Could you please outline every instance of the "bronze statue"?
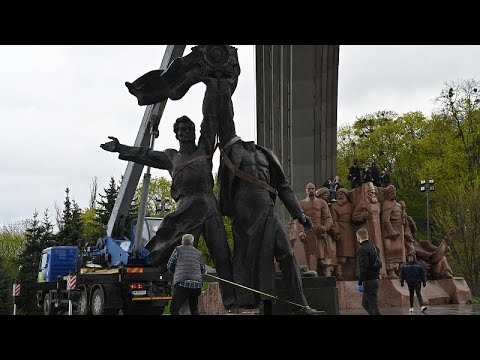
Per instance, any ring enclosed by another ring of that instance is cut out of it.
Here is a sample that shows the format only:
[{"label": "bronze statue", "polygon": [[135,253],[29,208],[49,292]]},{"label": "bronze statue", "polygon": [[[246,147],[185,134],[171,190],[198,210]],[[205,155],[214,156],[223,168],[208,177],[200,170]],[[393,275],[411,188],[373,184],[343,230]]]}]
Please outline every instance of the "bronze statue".
[{"label": "bronze statue", "polygon": [[[269,150],[254,143],[241,140],[236,134],[233,118],[233,106],[231,98],[232,91],[229,82],[237,80],[219,79],[221,91],[218,105],[221,113],[219,127],[219,141],[221,152],[221,161],[218,176],[220,208],[223,214],[231,218],[234,241],[233,276],[236,283],[259,290],[266,293],[271,293],[273,289],[273,267],[274,258],[278,261],[284,281],[290,293],[290,300],[304,306],[300,313],[315,314],[315,310],[308,307],[304,294],[299,270],[285,229],[275,210],[275,201],[278,196],[294,219],[296,219],[308,230],[312,228],[311,220],[304,214],[276,156]],[[261,301],[269,298],[240,287],[236,287],[237,301],[240,307],[259,307]]]},{"label": "bronze statue", "polygon": [[[215,79],[206,80],[207,86],[203,107],[204,118],[201,125],[201,135],[196,146],[195,141],[195,125],[188,117],[182,116],[174,123],[174,132],[180,144],[180,150],[170,149],[160,151],[139,147],[132,147],[121,144],[115,137],[108,137],[113,140],[101,145],[104,150],[112,152],[119,152],[119,159],[131,161],[156,168],[168,170],[172,177],[171,194],[173,198],[177,203],[177,210],[165,216],[156,234],[145,247],[149,250],[148,260],[153,264],[164,268],[171,254],[183,235],[190,232],[196,240],[202,232],[205,236],[205,240],[219,276],[230,281],[233,281],[231,255],[226,239],[226,234],[221,214],[213,190],[214,183],[212,173],[212,158],[215,148],[215,138],[217,131],[217,105],[220,89]],[[236,307],[234,287],[228,283],[220,282],[224,307],[228,309]]]},{"label": "bronze statue", "polygon": [[330,211],[332,216],[335,232],[337,237],[336,244],[336,253],[337,257],[336,274],[337,280],[344,280],[343,271],[343,266],[348,263],[354,266],[356,254],[356,244],[357,244],[355,232],[352,221],[353,206],[348,197],[348,190],[341,188],[336,191],[336,200],[330,207]]},{"label": "bronze statue", "polygon": [[[304,295],[299,271],[284,227],[275,211],[274,203],[277,195],[285,205],[294,219],[298,219],[306,229],[312,228],[311,222],[302,211],[278,160],[271,151],[251,142],[245,142],[236,136],[233,118],[233,108],[231,97],[236,87],[240,69],[235,48],[225,45],[200,45],[192,48],[192,54],[175,60],[165,72],[147,74],[132,84],[126,83],[130,92],[136,96],[141,104],[146,104],[158,102],[166,98],[177,99],[183,96],[190,86],[206,78],[217,79],[217,101],[213,104],[215,116],[219,121],[218,133],[221,152],[221,160],[218,178],[220,207],[223,214],[231,217],[234,241],[233,270],[233,279],[236,283],[268,293],[273,291],[273,282],[274,256],[280,265],[283,277],[293,302],[302,305],[301,314],[319,314],[309,307]],[[242,287],[237,287],[237,302],[240,307],[258,307],[261,300],[269,299]],[[198,175],[191,173],[190,182],[198,181]],[[211,165],[205,167],[200,171],[211,170]],[[176,72],[179,76],[170,76]]]},{"label": "bronze statue", "polygon": [[392,185],[390,185],[385,188],[381,188],[384,192],[384,199],[382,203],[381,219],[385,253],[386,259],[386,267],[388,278],[398,278],[397,273],[399,270],[400,265],[406,261],[405,252],[403,218],[403,211],[401,205],[396,200],[396,188]]},{"label": "bronze statue", "polygon": [[333,220],[327,203],[329,196],[329,189],[325,188],[321,188],[316,191],[316,196],[320,202],[320,220],[319,237],[317,240],[317,254],[324,276],[331,276],[334,270],[334,266],[337,264],[336,253],[336,246],[335,242],[336,238],[336,234],[333,225]]}]

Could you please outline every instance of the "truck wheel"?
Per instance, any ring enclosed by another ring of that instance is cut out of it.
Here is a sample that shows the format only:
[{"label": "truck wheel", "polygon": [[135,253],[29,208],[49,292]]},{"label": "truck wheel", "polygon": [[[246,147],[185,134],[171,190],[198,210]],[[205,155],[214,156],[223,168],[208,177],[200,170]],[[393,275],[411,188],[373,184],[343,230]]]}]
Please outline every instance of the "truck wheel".
[{"label": "truck wheel", "polygon": [[54,311],[53,311],[54,309],[52,305],[51,297],[51,293],[47,293],[44,298],[43,305],[43,309],[44,315],[53,315]]},{"label": "truck wheel", "polygon": [[103,315],[105,310],[105,303],[103,291],[99,288],[98,288],[94,290],[91,302],[91,305],[92,315]]},{"label": "truck wheel", "polygon": [[88,306],[87,292],[85,291],[86,290],[82,291],[77,303],[77,314],[80,315],[88,315],[90,312],[90,310]]}]

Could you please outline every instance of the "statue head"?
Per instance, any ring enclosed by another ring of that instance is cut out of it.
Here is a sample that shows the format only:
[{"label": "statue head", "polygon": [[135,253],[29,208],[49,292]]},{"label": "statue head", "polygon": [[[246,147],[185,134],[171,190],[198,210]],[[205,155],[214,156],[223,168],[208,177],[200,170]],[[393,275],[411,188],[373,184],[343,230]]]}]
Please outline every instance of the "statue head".
[{"label": "statue head", "polygon": [[365,188],[365,196],[370,203],[374,204],[378,202],[377,196],[376,195],[376,191],[375,187],[372,182],[368,182],[364,184]]},{"label": "statue head", "polygon": [[174,126],[174,131],[176,135],[176,139],[181,143],[194,143],[196,138],[195,131],[195,124],[186,116],[182,116],[175,121]]},{"label": "statue head", "polygon": [[344,188],[341,188],[337,190],[336,195],[337,202],[336,203],[341,206],[342,206],[346,203],[349,202],[348,191],[348,190]]},{"label": "statue head", "polygon": [[316,189],[314,184],[313,183],[309,183],[307,184],[305,189],[307,196],[311,198],[315,197],[315,191]]},{"label": "statue head", "polygon": [[391,185],[390,185],[385,188],[385,197],[390,200],[394,200],[396,197],[396,190],[395,186]]},{"label": "statue head", "polygon": [[324,199],[322,200],[328,201],[329,197],[329,190],[327,188],[323,187],[316,191],[316,197],[319,198]]}]

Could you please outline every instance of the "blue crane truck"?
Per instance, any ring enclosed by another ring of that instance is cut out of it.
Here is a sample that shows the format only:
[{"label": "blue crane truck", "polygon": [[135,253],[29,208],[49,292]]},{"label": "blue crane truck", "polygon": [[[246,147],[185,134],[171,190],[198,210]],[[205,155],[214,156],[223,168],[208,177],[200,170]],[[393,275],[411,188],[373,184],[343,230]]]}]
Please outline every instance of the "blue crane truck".
[{"label": "blue crane truck", "polygon": [[[144,246],[153,235],[161,222],[161,218],[145,217],[139,253],[133,252],[136,224],[136,219],[132,225],[132,239],[116,240],[109,236],[104,237],[98,240],[96,245],[82,248],[71,246],[56,246],[43,249],[39,266],[38,281],[36,285],[38,306],[42,308],[45,315],[59,314],[67,312],[71,301],[74,314],[82,315],[93,314],[91,315],[118,314],[120,309],[124,314],[161,315],[166,305],[171,298],[171,287],[172,273],[162,273],[159,268],[148,266],[144,260],[148,252]],[[68,289],[68,277],[76,276],[75,287]]]}]

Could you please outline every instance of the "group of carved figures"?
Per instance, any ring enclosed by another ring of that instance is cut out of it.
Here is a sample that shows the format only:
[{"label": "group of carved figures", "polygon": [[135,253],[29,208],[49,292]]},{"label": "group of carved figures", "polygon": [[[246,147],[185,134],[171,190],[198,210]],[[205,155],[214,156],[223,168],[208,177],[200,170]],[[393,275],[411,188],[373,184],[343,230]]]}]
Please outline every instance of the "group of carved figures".
[{"label": "group of carved figures", "polygon": [[366,182],[350,191],[344,188],[338,189],[336,195],[337,201],[328,206],[329,189],[325,188],[316,189],[313,183],[306,184],[306,198],[299,202],[306,215],[310,217],[314,225],[314,229],[307,232],[297,220],[291,219],[286,228],[298,263],[325,276],[336,276],[337,280],[355,280],[357,271],[356,256],[358,245],[355,233],[360,227],[367,227],[370,239],[380,250],[380,255],[383,265],[380,274],[382,278],[398,278],[400,266],[406,259],[406,254],[415,251],[417,258],[424,266],[430,279],[453,278],[452,271],[445,256],[455,231],[450,229],[437,247],[428,241],[417,241],[416,236],[416,224],[406,211],[405,202],[396,200],[396,188],[392,185],[385,187],[375,187],[372,182]]}]

